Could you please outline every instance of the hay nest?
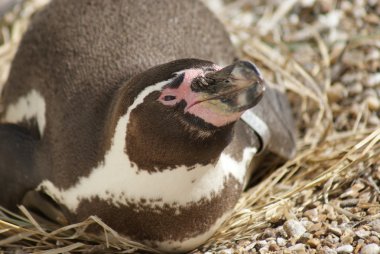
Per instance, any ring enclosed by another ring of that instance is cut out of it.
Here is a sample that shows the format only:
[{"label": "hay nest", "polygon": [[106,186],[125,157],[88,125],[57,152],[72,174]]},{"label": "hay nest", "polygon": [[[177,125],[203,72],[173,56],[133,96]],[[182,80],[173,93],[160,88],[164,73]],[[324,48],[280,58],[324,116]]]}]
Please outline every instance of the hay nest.
[{"label": "hay nest", "polygon": [[[379,1],[317,0],[254,1],[244,0],[204,0],[225,24],[241,57],[253,61],[261,68],[268,83],[286,91],[291,102],[298,129],[298,155],[255,186],[244,193],[230,218],[211,239],[193,253],[265,253],[269,252],[288,253],[380,253],[380,167],[380,5]],[[81,223],[58,229],[50,229],[37,223],[24,207],[20,207],[24,217],[0,209],[0,251],[17,251],[45,253],[118,252],[126,253],[142,250],[155,251],[143,246],[126,240],[94,216]],[[8,73],[11,60],[31,15],[45,4],[46,0],[28,0],[8,13],[1,22],[0,53],[0,84],[4,83]],[[85,229],[94,222],[104,227],[104,235],[95,236],[85,233]]]}]

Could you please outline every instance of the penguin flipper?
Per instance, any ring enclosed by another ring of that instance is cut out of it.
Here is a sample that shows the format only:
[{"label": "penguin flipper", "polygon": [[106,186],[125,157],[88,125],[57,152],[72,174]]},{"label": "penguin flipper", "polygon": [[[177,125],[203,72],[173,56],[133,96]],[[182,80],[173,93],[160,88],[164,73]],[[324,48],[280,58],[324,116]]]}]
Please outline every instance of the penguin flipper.
[{"label": "penguin flipper", "polygon": [[55,226],[59,225],[62,226],[69,224],[69,222],[63,211],[60,209],[59,205],[55,202],[48,196],[42,192],[34,190],[27,192],[23,198],[21,203],[25,206],[37,221],[46,225],[50,225],[52,224]]},{"label": "penguin flipper", "polygon": [[262,147],[260,153],[253,158],[248,170],[248,175],[251,176],[250,182],[247,186],[251,186],[255,184],[272,170],[294,157],[296,152],[296,130],[295,123],[288,100],[285,94],[273,88],[267,88],[261,102],[252,109],[247,110],[242,117],[243,122],[255,131],[262,142]]},{"label": "penguin flipper", "polygon": [[65,225],[68,221],[59,207],[52,199],[45,194],[35,190],[38,185],[42,180],[34,161],[35,148],[39,141],[28,129],[14,124],[0,124],[0,185],[2,189],[0,193],[0,205],[12,211],[17,211],[17,206],[21,204],[25,206],[39,222],[46,224],[52,224],[52,222],[61,225]]},{"label": "penguin flipper", "polygon": [[34,162],[34,153],[36,145],[38,141],[27,129],[14,124],[0,124],[0,185],[2,190],[0,193],[0,205],[10,210],[15,211],[23,196],[27,191],[36,187],[40,180],[39,174],[36,172]]}]

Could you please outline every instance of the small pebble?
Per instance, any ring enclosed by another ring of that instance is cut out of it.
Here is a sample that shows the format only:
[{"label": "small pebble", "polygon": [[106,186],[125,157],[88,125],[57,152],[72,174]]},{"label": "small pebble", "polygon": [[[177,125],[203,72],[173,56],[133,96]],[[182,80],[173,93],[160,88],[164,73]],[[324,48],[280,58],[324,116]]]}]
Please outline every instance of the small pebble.
[{"label": "small pebble", "polygon": [[336,248],[337,253],[352,253],[354,249],[353,246],[349,245],[343,245],[341,246]]},{"label": "small pebble", "polygon": [[323,246],[327,246],[332,248],[336,247],[336,244],[331,241],[331,239],[330,239],[326,237],[325,239],[324,237],[321,241],[321,245]]},{"label": "small pebble", "polygon": [[260,241],[259,242],[258,240],[257,245],[259,249],[263,247],[268,246],[268,245],[267,241],[263,240]]},{"label": "small pebble", "polygon": [[380,84],[380,73],[378,73],[370,75],[367,79],[366,86],[371,87],[375,86],[379,84]]},{"label": "small pebble", "polygon": [[372,243],[373,244],[368,244],[362,247],[361,251],[359,252],[362,254],[378,254],[380,253],[380,249],[379,245]]},{"label": "small pebble", "polygon": [[268,209],[265,214],[265,219],[270,222],[272,223],[276,223],[280,220],[282,219],[283,215],[278,209]]},{"label": "small pebble", "polygon": [[249,251],[253,249],[255,247],[256,243],[254,242],[250,244],[249,243],[246,247],[245,245],[244,251]]},{"label": "small pebble", "polygon": [[286,239],[279,237],[276,239],[277,244],[282,247],[286,245],[287,242]]},{"label": "small pebble", "polygon": [[301,243],[294,245],[288,248],[288,250],[290,250],[292,252],[301,253],[305,253],[305,245]]},{"label": "small pebble", "polygon": [[[374,235],[370,236],[368,239],[368,243],[374,243],[380,245],[380,240],[378,236]],[[375,234],[375,233],[378,234],[378,233],[373,231],[370,233]]]},{"label": "small pebble", "polygon": [[313,248],[316,248],[320,246],[320,240],[316,238],[311,238],[313,239],[309,239],[307,242],[308,245]]},{"label": "small pebble", "polygon": [[296,239],[300,238],[306,231],[305,227],[299,221],[295,220],[289,220],[285,222],[283,226],[285,230],[289,237],[293,237]]},{"label": "small pebble", "polygon": [[366,230],[361,229],[356,231],[355,230],[355,234],[359,237],[363,239],[368,238],[370,235],[370,231],[366,231]]},{"label": "small pebble", "polygon": [[305,216],[310,220],[313,222],[318,222],[318,210],[315,208],[313,209],[308,210],[303,213],[304,215]]},{"label": "small pebble", "polygon": [[340,239],[343,244],[353,244],[351,243],[355,240],[354,239],[352,236],[348,235],[342,235]]},{"label": "small pebble", "polygon": [[329,248],[331,247],[325,246],[321,249],[323,251],[319,253],[328,254],[337,254],[337,251],[333,249]]},{"label": "small pebble", "polygon": [[350,219],[346,216],[342,214],[340,215],[338,215],[337,218],[337,222],[340,224],[349,223],[350,221]]},{"label": "small pebble", "polygon": [[314,235],[319,238],[322,236],[326,235],[326,231],[324,230],[319,230],[315,232]]},{"label": "small pebble", "polygon": [[371,115],[368,120],[368,123],[371,125],[376,126],[380,125],[380,119],[375,115]]},{"label": "small pebble", "polygon": [[265,229],[263,234],[262,237],[265,238],[275,238],[276,232],[275,233],[275,229],[272,228],[269,228]]},{"label": "small pebble", "polygon": [[370,224],[370,225],[372,228],[372,230],[377,231],[375,232],[380,233],[380,219],[379,219],[372,221]]},{"label": "small pebble", "polygon": [[313,224],[314,226],[314,223],[308,220],[302,220],[301,223],[306,229],[310,228]]},{"label": "small pebble", "polygon": [[334,245],[340,242],[338,241],[340,240],[339,237],[333,234],[329,234],[325,239],[327,240]]},{"label": "small pebble", "polygon": [[367,98],[366,101],[369,109],[374,111],[380,109],[380,99],[374,96],[371,96]]},{"label": "small pebble", "polygon": [[306,232],[307,233],[304,233],[299,239],[298,237],[297,243],[301,243],[305,244],[311,237],[312,239],[312,235],[311,234]]},{"label": "small pebble", "polygon": [[363,86],[359,83],[355,83],[355,84],[351,86],[348,88],[348,92],[350,96],[358,95],[358,94],[362,93],[363,89]]},{"label": "small pebble", "polygon": [[300,1],[302,6],[303,7],[311,7],[315,4],[315,0],[302,0]]},{"label": "small pebble", "polygon": [[287,237],[287,235],[283,227],[284,226],[280,226],[276,228],[276,236],[279,237],[283,237],[281,238]]},{"label": "small pebble", "polygon": [[322,223],[318,222],[320,223],[316,223],[312,225],[308,228],[309,232],[315,232],[319,231],[322,227]]},{"label": "small pebble", "polygon": [[265,246],[261,248],[260,247],[259,252],[260,254],[264,254],[269,253],[269,247],[267,246]]},{"label": "small pebble", "polygon": [[248,240],[242,240],[238,242],[238,246],[246,247],[247,246],[251,244],[252,244],[252,242]]},{"label": "small pebble", "polygon": [[271,244],[269,244],[268,250],[271,252],[275,252],[280,250],[280,248],[277,244],[273,243]]},{"label": "small pebble", "polygon": [[233,254],[234,252],[234,250],[232,249],[225,249],[219,253],[224,254]]},{"label": "small pebble", "polygon": [[337,236],[341,236],[342,234],[342,230],[339,228],[334,227],[330,226],[327,227],[328,231],[336,235]]},{"label": "small pebble", "polygon": [[372,215],[380,214],[380,207],[370,207],[369,209],[368,207],[367,214]]},{"label": "small pebble", "polygon": [[338,102],[345,98],[346,97],[348,92],[342,83],[335,83],[334,85],[329,88],[327,92],[327,96],[330,102]]}]

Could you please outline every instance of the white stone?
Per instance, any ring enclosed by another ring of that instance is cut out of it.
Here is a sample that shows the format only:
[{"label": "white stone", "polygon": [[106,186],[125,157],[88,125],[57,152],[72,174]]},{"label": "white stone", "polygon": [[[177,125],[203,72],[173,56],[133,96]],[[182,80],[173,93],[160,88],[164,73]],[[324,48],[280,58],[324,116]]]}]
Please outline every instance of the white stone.
[{"label": "white stone", "polygon": [[361,251],[359,252],[362,254],[378,254],[380,253],[380,249],[379,245],[378,245],[374,243],[370,244],[368,244],[362,247]]},{"label": "white stone", "polygon": [[380,233],[380,219],[375,220],[370,223],[370,224],[372,228],[372,229],[378,233]]},{"label": "white stone", "polygon": [[364,229],[360,229],[356,231],[355,230],[355,234],[359,237],[363,239],[364,239],[370,236],[370,231],[362,230]]},{"label": "white stone", "polygon": [[291,250],[292,254],[293,252],[297,253],[299,252],[304,253],[305,251],[305,244],[299,243],[297,244],[295,244],[295,245],[288,248],[290,252]]},{"label": "white stone", "polygon": [[282,247],[286,245],[287,242],[286,239],[279,237],[276,239],[276,243],[277,241],[278,246]]},{"label": "white stone", "polygon": [[334,10],[325,15],[321,15],[319,18],[319,21],[323,26],[331,28],[334,28],[338,26],[342,17],[342,12],[339,10]]},{"label": "white stone", "polygon": [[354,249],[353,246],[349,245],[343,245],[341,246],[336,248],[337,253],[352,253]]},{"label": "white stone", "polygon": [[306,231],[305,227],[299,221],[292,219],[287,221],[286,221],[283,226],[285,231],[288,235],[289,237],[293,237],[297,239],[301,237]]}]

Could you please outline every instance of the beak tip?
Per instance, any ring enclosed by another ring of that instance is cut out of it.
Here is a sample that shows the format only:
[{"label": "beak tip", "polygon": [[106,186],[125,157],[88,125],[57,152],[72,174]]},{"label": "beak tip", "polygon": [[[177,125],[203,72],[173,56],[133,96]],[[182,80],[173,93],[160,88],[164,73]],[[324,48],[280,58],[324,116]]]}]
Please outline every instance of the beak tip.
[{"label": "beak tip", "polygon": [[262,75],[258,67],[253,63],[249,61],[242,61],[244,60],[240,61],[244,67],[251,71],[253,71],[256,76],[260,78],[261,79],[262,79]]},{"label": "beak tip", "polygon": [[232,70],[231,74],[236,78],[241,80],[245,80],[250,81],[248,80],[253,80],[257,81],[261,83],[264,83],[264,79],[259,69],[256,65],[249,61],[239,60],[232,65]]}]

